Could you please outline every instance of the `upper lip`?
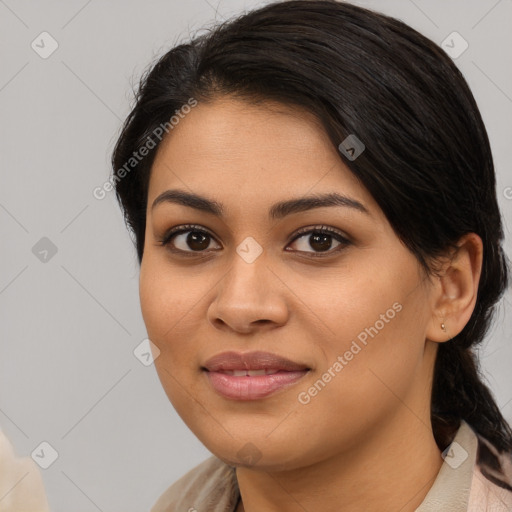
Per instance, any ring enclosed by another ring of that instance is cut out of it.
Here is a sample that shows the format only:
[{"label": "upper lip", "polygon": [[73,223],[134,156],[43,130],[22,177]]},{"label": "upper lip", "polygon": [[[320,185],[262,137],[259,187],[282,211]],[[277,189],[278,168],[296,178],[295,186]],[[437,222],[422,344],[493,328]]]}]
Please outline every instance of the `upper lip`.
[{"label": "upper lip", "polygon": [[288,371],[301,371],[310,369],[307,365],[295,362],[276,354],[260,351],[241,353],[231,351],[218,354],[209,359],[204,363],[203,368],[209,371],[242,370],[250,370],[273,369]]}]

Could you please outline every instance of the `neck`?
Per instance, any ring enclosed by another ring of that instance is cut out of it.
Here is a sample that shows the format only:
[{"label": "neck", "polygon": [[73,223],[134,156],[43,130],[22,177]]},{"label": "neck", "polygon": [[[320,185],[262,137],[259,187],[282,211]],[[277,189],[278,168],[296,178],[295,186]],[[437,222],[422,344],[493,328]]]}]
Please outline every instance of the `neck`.
[{"label": "neck", "polygon": [[372,432],[368,432],[350,448],[308,466],[274,472],[271,467],[263,469],[242,467],[237,468],[237,475],[242,501],[236,512],[255,512],[263,510],[270,512],[303,512],[307,510],[321,510],[325,512],[375,512],[385,510],[399,510],[403,512],[413,512],[421,503],[432,486],[442,464],[442,457],[433,436],[430,421],[421,420],[407,409],[403,407],[397,417],[385,424],[381,424]]}]

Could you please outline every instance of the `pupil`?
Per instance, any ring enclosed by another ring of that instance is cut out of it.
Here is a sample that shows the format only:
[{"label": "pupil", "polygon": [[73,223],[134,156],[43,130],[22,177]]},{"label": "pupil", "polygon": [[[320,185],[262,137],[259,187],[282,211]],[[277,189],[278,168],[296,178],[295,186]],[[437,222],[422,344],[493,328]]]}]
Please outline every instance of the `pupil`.
[{"label": "pupil", "polygon": [[326,251],[330,249],[331,243],[331,235],[325,234],[313,234],[310,238],[310,246],[314,249],[321,251]]},{"label": "pupil", "polygon": [[190,232],[187,238],[187,243],[191,249],[196,250],[202,250],[207,248],[209,244],[208,236],[202,233],[196,232]]}]

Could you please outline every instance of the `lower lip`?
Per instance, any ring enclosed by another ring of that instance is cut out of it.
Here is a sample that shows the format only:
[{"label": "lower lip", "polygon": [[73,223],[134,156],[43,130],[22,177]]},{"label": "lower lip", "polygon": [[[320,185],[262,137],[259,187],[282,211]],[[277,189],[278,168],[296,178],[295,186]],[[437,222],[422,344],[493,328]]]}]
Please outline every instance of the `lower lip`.
[{"label": "lower lip", "polygon": [[237,376],[229,375],[225,373],[205,371],[209,381],[212,386],[218,393],[227,398],[238,400],[254,400],[263,398],[292,385],[298,381],[308,373],[308,369],[301,371],[281,371],[271,375],[251,376]]}]

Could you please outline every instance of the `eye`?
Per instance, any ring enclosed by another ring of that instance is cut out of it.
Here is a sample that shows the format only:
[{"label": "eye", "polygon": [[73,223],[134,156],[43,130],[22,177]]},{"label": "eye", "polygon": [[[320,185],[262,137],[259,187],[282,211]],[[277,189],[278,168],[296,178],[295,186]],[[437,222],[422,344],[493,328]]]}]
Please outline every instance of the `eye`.
[{"label": "eye", "polygon": [[[165,234],[162,240],[159,240],[159,244],[165,246],[173,252],[188,253],[197,253],[204,252],[210,248],[210,243],[216,239],[207,231],[194,225],[183,225],[172,229]],[[213,249],[219,249],[220,245],[219,244]]]},{"label": "eye", "polygon": [[[326,253],[331,254],[340,251],[350,244],[350,241],[339,232],[331,228],[324,226],[318,226],[320,227],[308,228],[304,228],[299,231],[297,236],[293,239],[292,243],[295,243],[299,252],[305,252],[312,253],[311,256],[322,256],[322,253]],[[333,250],[333,243],[337,244]]]},{"label": "eye", "polygon": [[[190,256],[215,250],[221,249],[221,247],[216,241],[213,235],[201,227],[194,225],[181,225],[173,228],[165,234],[163,238],[157,242],[172,252]],[[310,256],[319,257],[325,254],[330,255],[343,249],[351,243],[348,239],[335,229],[324,226],[302,228],[297,234],[288,247],[295,243],[297,247],[293,250],[300,252],[309,253]],[[210,247],[213,241],[214,247]]]}]

